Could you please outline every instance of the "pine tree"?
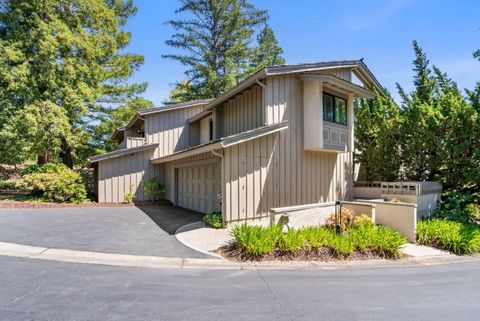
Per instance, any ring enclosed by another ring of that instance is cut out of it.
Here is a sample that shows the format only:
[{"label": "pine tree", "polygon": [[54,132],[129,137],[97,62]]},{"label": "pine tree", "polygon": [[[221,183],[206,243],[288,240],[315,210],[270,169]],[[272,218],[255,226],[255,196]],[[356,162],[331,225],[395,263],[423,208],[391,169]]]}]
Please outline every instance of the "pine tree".
[{"label": "pine tree", "polygon": [[244,77],[250,66],[251,51],[250,44],[257,28],[267,21],[267,11],[258,10],[246,0],[180,0],[181,7],[175,13],[187,15],[184,19],[172,20],[167,23],[174,28],[176,33],[165,43],[170,47],[182,50],[181,54],[167,54],[162,57],[178,61],[187,68],[186,73],[187,81],[176,85],[174,95],[177,101],[182,101],[190,99],[207,98],[215,97],[236,85],[238,81]]},{"label": "pine tree", "polygon": [[283,51],[281,47],[280,47],[273,31],[267,24],[257,37],[258,46],[254,48],[252,57],[251,68],[252,69],[251,73],[257,70],[268,66],[284,64],[286,60],[282,57]]},{"label": "pine tree", "polygon": [[[88,121],[92,119],[100,119],[120,104],[127,103],[145,89],[145,84],[128,84],[127,80],[143,61],[143,56],[119,52],[130,42],[130,35],[122,29],[128,17],[136,12],[131,0],[5,0],[1,2],[0,15],[0,115],[0,144],[7,137],[15,144],[7,147],[24,151],[25,158],[29,159],[39,156],[39,161],[59,159],[71,167],[78,151],[85,148],[91,139]],[[40,109],[49,106],[55,110],[50,126],[62,123],[65,116],[68,120],[68,127],[61,126],[61,140],[53,139],[49,148],[43,150],[29,144],[24,145],[21,128],[4,128],[9,119],[26,117],[35,108]],[[7,158],[10,152],[4,149],[1,155]],[[15,134],[17,139],[11,139]]]}]

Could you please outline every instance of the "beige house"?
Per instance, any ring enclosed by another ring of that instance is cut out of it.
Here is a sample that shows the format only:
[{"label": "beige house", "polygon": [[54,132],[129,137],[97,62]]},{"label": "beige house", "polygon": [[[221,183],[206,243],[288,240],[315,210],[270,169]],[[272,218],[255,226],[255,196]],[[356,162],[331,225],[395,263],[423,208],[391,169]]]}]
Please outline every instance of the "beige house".
[{"label": "beige house", "polygon": [[119,142],[119,150],[110,153],[94,156],[88,160],[95,171],[98,202],[123,202],[125,193],[132,191],[138,200],[147,200],[139,183],[143,180],[154,178],[166,187],[166,198],[175,205],[201,212],[221,211],[225,223],[265,217],[269,215],[269,209],[274,208],[352,199],[354,134],[353,102],[355,98],[372,98],[372,88],[382,88],[362,60],[275,66],[262,69],[224,94],[214,99],[196,101],[139,111],[128,124],[117,129],[111,138]]}]

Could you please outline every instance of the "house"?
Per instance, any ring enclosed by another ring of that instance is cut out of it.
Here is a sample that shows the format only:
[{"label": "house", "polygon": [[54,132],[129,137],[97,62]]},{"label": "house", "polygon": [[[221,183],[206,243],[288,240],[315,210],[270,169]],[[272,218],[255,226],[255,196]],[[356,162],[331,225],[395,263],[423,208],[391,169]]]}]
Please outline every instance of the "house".
[{"label": "house", "polygon": [[165,197],[175,205],[201,212],[221,211],[225,223],[266,217],[272,208],[352,199],[353,175],[354,123],[354,98],[373,98],[373,88],[383,89],[362,60],[354,60],[266,67],[215,99],[200,100],[139,111],[126,126],[118,128],[111,137],[119,143],[118,151],[90,157],[89,162],[94,169],[98,202],[122,202],[125,193],[131,191],[136,194],[136,201],[149,199],[142,190],[140,181],[155,178],[166,187]]}]

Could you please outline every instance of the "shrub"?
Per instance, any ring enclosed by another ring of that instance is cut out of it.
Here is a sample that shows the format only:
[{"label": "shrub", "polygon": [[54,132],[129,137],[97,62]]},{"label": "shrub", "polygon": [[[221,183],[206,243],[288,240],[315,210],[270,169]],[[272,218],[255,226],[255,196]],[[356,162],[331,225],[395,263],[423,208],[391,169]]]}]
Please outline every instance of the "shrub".
[{"label": "shrub", "polygon": [[[340,223],[339,221],[342,230],[343,230],[348,226],[353,224],[353,221],[354,217],[352,211],[351,211],[346,208],[342,207],[340,214]],[[335,228],[336,224],[335,215],[335,213],[332,213],[326,220],[325,225],[326,225],[332,228]]]},{"label": "shrub", "polygon": [[447,191],[442,194],[442,200],[440,209],[435,213],[435,217],[442,218],[450,221],[454,221],[464,223],[473,223],[480,220],[480,196],[475,193],[470,194],[454,191]]},{"label": "shrub", "polygon": [[312,227],[297,229],[291,228],[285,233],[283,233],[281,227],[276,226],[267,228],[258,226],[251,226],[245,225],[235,226],[231,233],[234,238],[232,245],[240,254],[243,258],[258,259],[265,255],[274,253],[295,255],[302,252],[307,253],[324,249],[333,257],[344,258],[349,256],[356,251],[366,253],[372,253],[385,258],[399,258],[401,255],[400,248],[406,241],[405,237],[390,228],[373,224],[369,222],[350,226],[346,229],[345,234],[337,234],[333,228],[322,226]]},{"label": "shrub", "polygon": [[17,184],[15,182],[9,181],[4,181],[0,179],[0,190],[13,190],[17,188]]},{"label": "shrub", "polygon": [[296,230],[292,229],[285,233],[281,233],[278,239],[278,247],[281,253],[289,253],[293,254],[297,253],[305,246],[306,242],[306,236],[303,229]]},{"label": "shrub", "polygon": [[257,259],[274,251],[276,244],[282,232],[280,227],[274,226],[266,228],[259,226],[251,226],[244,224],[234,226],[231,233],[234,239],[233,244],[246,258]]},{"label": "shrub", "polygon": [[203,223],[204,221],[206,225],[216,229],[220,229],[224,227],[222,218],[221,213],[208,213],[202,217]]},{"label": "shrub", "polygon": [[417,240],[419,244],[431,246],[452,252],[459,255],[466,254],[473,254],[480,253],[480,227],[477,225],[451,221],[437,218],[420,221],[417,225]]},{"label": "shrub", "polygon": [[26,189],[31,191],[35,195],[43,197],[45,200],[59,202],[70,202],[79,203],[86,200],[86,191],[81,178],[79,174],[62,164],[46,164],[41,166],[36,165],[27,167],[23,172],[23,184]]},{"label": "shrub", "polygon": [[143,191],[145,195],[150,196],[152,201],[163,193],[165,192],[165,187],[158,182],[155,178],[150,179],[145,181],[142,181],[141,184]]},{"label": "shrub", "polygon": [[368,250],[384,258],[398,258],[401,256],[400,247],[407,242],[406,238],[399,233],[389,227],[387,227],[376,225],[370,222],[365,222],[350,227],[347,231],[347,233],[352,239],[355,245],[358,250],[364,252]]}]

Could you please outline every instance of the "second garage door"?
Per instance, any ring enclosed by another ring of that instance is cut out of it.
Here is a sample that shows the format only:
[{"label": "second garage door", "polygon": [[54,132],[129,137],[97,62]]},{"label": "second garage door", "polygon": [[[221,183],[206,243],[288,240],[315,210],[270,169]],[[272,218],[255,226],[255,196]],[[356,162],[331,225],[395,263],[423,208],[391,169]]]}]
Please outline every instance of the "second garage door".
[{"label": "second garage door", "polygon": [[218,198],[218,194],[221,190],[220,179],[221,181],[220,164],[218,163],[213,163],[183,167],[177,168],[177,205],[189,209],[204,213],[220,211],[220,206]]}]

